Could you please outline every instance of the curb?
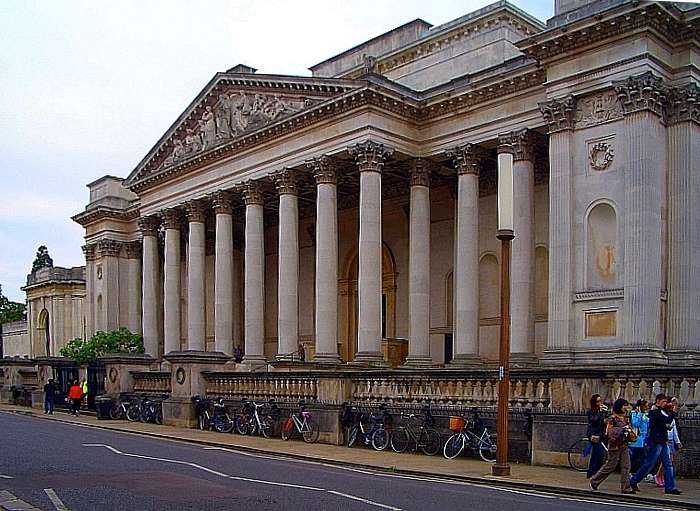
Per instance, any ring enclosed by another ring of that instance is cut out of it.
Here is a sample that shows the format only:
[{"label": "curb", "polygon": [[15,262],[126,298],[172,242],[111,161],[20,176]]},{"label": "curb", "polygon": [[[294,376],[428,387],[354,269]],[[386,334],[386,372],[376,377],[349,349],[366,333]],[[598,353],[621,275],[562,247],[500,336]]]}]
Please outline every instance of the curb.
[{"label": "curb", "polygon": [[277,452],[254,447],[227,444],[215,441],[183,438],[162,433],[135,431],[105,424],[89,424],[66,420],[57,416],[45,417],[32,411],[0,409],[6,412],[43,419],[56,421],[67,424],[73,424],[105,430],[191,444],[225,448],[230,450],[272,456],[279,458],[286,458],[341,467],[348,467],[384,473],[455,481],[475,484],[483,486],[494,485],[514,489],[529,490],[570,497],[597,498],[603,500],[627,504],[634,506],[645,505],[656,505],[664,507],[685,510],[700,510],[700,503],[697,504],[685,501],[675,501],[667,499],[634,495],[625,495],[614,493],[538,484],[519,481],[494,479],[485,477],[452,475],[405,469],[390,469],[368,464],[295,454]]}]

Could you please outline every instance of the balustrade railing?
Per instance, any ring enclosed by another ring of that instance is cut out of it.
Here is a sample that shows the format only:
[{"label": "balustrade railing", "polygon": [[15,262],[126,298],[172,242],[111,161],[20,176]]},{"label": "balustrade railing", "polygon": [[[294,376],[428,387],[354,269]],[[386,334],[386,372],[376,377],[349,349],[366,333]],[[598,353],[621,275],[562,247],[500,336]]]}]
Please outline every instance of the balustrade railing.
[{"label": "balustrade railing", "polygon": [[318,399],[317,378],[313,376],[299,375],[295,373],[270,373],[250,375],[243,373],[230,373],[206,372],[202,374],[206,380],[205,391],[208,396],[219,396],[229,399],[250,399],[265,400],[272,399],[293,401],[302,399],[313,402]]},{"label": "balustrade railing", "polygon": [[134,392],[139,393],[156,393],[167,394],[171,392],[171,372],[142,371],[131,371],[134,381]]}]

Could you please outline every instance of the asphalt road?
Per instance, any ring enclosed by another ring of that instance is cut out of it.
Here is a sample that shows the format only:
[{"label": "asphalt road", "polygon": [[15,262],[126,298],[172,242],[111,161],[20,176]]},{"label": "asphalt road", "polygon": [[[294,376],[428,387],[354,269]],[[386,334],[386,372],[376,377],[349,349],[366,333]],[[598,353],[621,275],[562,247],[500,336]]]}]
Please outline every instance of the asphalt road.
[{"label": "asphalt road", "polygon": [[42,510],[79,511],[108,510],[237,510],[244,509],[280,511],[291,510],[418,510],[422,511],[467,509],[471,511],[547,510],[626,511],[654,508],[601,502],[594,498],[566,497],[528,491],[387,474],[222,450],[4,413],[0,413],[0,490],[5,490]]}]

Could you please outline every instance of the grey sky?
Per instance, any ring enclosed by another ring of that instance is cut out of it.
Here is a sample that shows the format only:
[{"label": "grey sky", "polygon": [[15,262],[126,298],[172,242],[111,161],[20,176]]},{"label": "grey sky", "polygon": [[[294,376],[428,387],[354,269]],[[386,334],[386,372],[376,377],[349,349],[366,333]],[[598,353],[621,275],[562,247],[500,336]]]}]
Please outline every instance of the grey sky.
[{"label": "grey sky", "polygon": [[[82,229],[69,219],[87,203],[86,184],[107,173],[125,177],[215,73],[244,62],[260,72],[309,76],[308,67],[379,34],[418,17],[437,26],[492,2],[479,0],[265,1],[54,1],[0,0],[0,216],[0,282],[6,295],[15,300],[25,299],[19,288],[24,283],[38,245],[46,243],[57,266],[84,265]],[[516,5],[542,20],[552,16],[553,0],[514,1]]]}]

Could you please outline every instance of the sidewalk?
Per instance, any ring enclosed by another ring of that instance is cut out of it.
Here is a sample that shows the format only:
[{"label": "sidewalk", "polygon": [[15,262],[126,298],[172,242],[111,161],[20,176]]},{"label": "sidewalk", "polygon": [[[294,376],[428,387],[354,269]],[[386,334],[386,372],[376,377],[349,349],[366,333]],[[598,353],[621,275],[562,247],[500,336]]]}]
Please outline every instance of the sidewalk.
[{"label": "sidewalk", "polygon": [[511,486],[524,489],[543,490],[589,497],[593,495],[613,498],[617,500],[663,506],[675,505],[683,508],[700,510],[700,479],[679,479],[676,484],[684,493],[680,496],[665,496],[662,489],[647,483],[640,483],[641,493],[631,496],[622,495],[617,492],[619,480],[617,474],[612,474],[603,484],[600,491],[594,494],[590,488],[584,474],[565,468],[545,467],[516,464],[512,466],[512,476],[508,478],[493,477],[490,473],[490,464],[468,457],[448,461],[440,456],[431,457],[418,454],[397,454],[391,451],[379,452],[370,449],[316,444],[309,445],[299,441],[283,441],[279,439],[270,439],[163,426],[152,424],[97,420],[94,416],[74,417],[66,413],[58,412],[52,416],[46,416],[40,411],[18,406],[0,405],[0,410],[56,421],[88,425],[108,430],[134,433],[159,438],[281,456],[287,456],[303,460],[347,466],[353,466],[416,475],[448,478],[482,483],[495,481],[500,486]]}]

